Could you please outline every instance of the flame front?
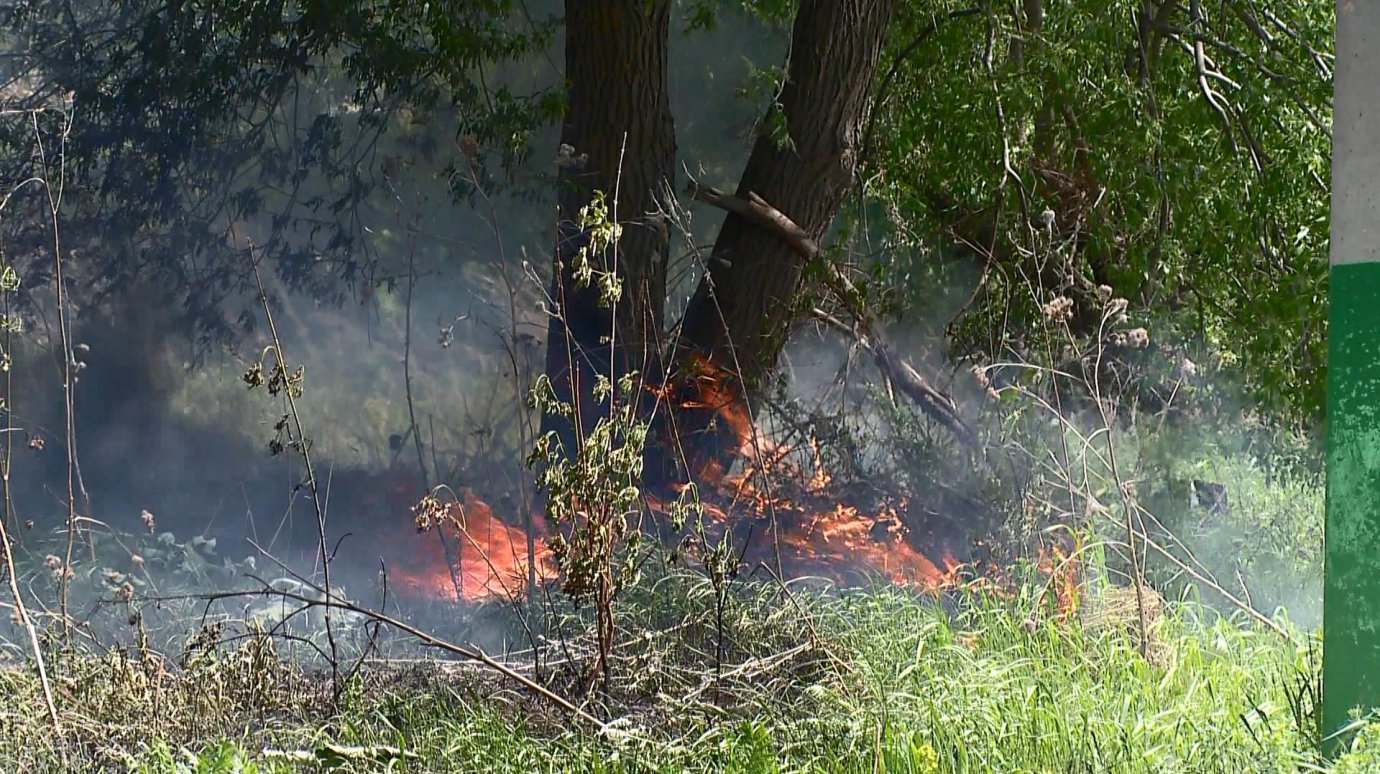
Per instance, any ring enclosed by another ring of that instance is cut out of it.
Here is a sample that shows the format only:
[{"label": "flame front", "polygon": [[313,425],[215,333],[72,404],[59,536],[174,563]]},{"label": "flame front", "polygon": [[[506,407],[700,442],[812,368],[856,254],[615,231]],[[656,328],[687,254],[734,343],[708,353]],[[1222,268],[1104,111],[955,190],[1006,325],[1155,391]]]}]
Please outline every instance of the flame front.
[{"label": "flame front", "polygon": [[[756,498],[733,509],[706,503],[704,512],[709,531],[716,537],[745,519],[758,525],[734,549],[748,569],[761,564],[774,568],[778,553],[786,577],[818,576],[846,584],[876,577],[900,585],[935,591],[956,584],[961,565],[946,551],[938,562],[916,549],[906,537],[899,514],[893,506],[868,515],[851,505],[839,503],[814,510],[799,502]],[[483,501],[471,498],[449,506],[456,522],[410,536],[394,555],[406,554],[389,567],[390,585],[408,596],[471,602],[520,599],[527,589],[527,537],[522,529],[502,522]],[[534,539],[539,582],[555,580],[558,574],[546,542],[539,536]],[[730,516],[730,510],[742,513],[737,518]],[[778,528],[771,526],[773,511]]]},{"label": "flame front", "polygon": [[899,584],[930,588],[944,587],[954,581],[959,563],[946,553],[943,560],[945,568],[941,569],[934,562],[911,546],[900,532],[900,521],[892,514],[873,519],[862,516],[855,507],[837,503],[832,510],[814,514],[805,529],[786,532],[781,540],[796,549],[802,559],[818,566],[823,573],[841,580],[834,572],[873,572]]},{"label": "flame front", "polygon": [[[496,517],[487,503],[466,492],[462,501],[448,503],[438,525],[427,531],[413,534],[403,547],[409,555],[390,569],[390,581],[411,594],[474,602],[492,599],[519,599],[526,591],[528,580],[528,545],[525,530],[510,525]],[[534,538],[538,582],[553,579],[556,575],[550,552],[537,529]],[[534,517],[534,525],[542,523]]]},{"label": "flame front", "polygon": [[[962,535],[933,535],[932,515],[899,496],[872,496],[867,504],[845,500],[826,468],[818,439],[809,437],[808,466],[788,462],[792,450],[788,445],[773,443],[756,433],[737,381],[706,358],[691,355],[690,375],[683,379],[674,400],[677,419],[686,419],[699,435],[687,440],[690,467],[699,486],[705,526],[711,540],[731,532],[733,551],[747,573],[763,565],[788,577],[817,576],[847,584],[879,580],[930,591],[957,586],[971,568],[954,557],[956,552],[969,556],[972,547]],[[513,514],[495,515],[489,505],[467,491],[449,506],[426,534],[412,536],[406,560],[391,568],[397,586],[415,594],[467,602],[522,598],[528,585],[528,537]],[[533,517],[537,580],[554,581],[559,575],[545,537],[550,534],[541,518]],[[738,475],[727,476],[722,450],[730,447],[748,463]],[[964,586],[1005,586],[996,573],[966,580]],[[1061,609],[1069,606],[1067,583],[1054,586]],[[650,508],[665,515],[669,508],[649,494]]]}]

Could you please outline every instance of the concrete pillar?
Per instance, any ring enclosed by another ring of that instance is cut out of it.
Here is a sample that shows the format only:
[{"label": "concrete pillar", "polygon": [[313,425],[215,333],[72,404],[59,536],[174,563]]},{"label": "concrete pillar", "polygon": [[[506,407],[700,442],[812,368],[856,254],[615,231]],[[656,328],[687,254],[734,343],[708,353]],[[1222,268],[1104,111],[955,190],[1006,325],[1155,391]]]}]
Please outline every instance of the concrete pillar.
[{"label": "concrete pillar", "polygon": [[1326,539],[1324,619],[1323,732],[1326,751],[1334,753],[1349,740],[1336,734],[1348,724],[1351,711],[1380,708],[1380,0],[1338,0],[1334,105],[1330,277]]}]

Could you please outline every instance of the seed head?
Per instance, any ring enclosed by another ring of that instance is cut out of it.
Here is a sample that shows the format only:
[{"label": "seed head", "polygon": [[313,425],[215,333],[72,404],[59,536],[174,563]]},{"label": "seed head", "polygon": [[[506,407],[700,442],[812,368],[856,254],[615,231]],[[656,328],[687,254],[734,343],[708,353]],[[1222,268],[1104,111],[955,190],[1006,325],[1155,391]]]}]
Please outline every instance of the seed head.
[{"label": "seed head", "polygon": [[1066,296],[1059,296],[1042,306],[1042,312],[1045,318],[1051,322],[1066,321],[1072,318],[1074,305],[1072,300]]}]

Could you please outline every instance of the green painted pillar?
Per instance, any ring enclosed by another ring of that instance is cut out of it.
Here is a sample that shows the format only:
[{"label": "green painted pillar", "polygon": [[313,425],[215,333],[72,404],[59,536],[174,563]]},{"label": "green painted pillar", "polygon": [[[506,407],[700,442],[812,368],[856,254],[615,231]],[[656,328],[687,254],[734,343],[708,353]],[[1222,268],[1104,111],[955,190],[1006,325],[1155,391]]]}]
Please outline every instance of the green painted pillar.
[{"label": "green painted pillar", "polygon": [[1375,0],[1337,0],[1337,58],[1335,67],[1332,183],[1325,595],[1324,608],[1323,732],[1330,755],[1350,740],[1335,734],[1348,724],[1351,711],[1380,708],[1380,3]]}]

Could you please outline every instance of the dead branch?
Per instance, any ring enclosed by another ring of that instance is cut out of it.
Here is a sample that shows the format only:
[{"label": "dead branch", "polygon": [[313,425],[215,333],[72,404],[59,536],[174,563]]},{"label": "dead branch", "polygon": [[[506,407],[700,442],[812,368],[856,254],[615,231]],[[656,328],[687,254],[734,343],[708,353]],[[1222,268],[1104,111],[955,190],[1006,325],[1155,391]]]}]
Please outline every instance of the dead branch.
[{"label": "dead branch", "polygon": [[424,645],[445,651],[485,666],[577,717],[601,729],[606,725],[599,719],[542,685],[489,656],[481,650],[449,642],[387,614],[355,603],[335,595],[326,595],[322,586],[304,580],[304,585],[322,595],[315,597],[285,589],[272,587],[260,578],[246,575],[264,586],[259,590],[245,590],[196,595],[210,603],[218,600],[262,596],[276,597],[298,603],[305,609],[320,607],[340,611],[388,626],[412,637]]},{"label": "dead branch", "polygon": [[927,414],[941,424],[963,443],[971,445],[976,443],[975,433],[960,414],[954,401],[934,387],[907,361],[894,353],[866,308],[862,295],[842,271],[825,260],[818,245],[799,225],[754,193],[750,193],[748,199],[722,193],[712,188],[692,183],[687,192],[691,198],[741,216],[786,242],[795,252],[808,259],[819,259],[826,267],[825,282],[839,298],[855,321],[852,327],[829,315],[823,315],[822,321],[852,338],[872,355],[874,363],[890,385],[894,384]]},{"label": "dead branch", "polygon": [[[1199,88],[1208,104],[1218,115],[1223,124],[1229,142],[1233,151],[1237,150],[1231,119],[1224,104],[1224,98],[1208,82],[1208,77],[1214,74],[1208,67],[1202,39],[1196,35],[1192,45]],[[1191,7],[1192,22],[1196,25],[1202,25],[1203,19],[1198,0],[1192,0]]]}]

